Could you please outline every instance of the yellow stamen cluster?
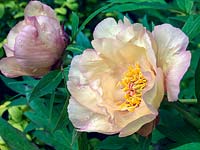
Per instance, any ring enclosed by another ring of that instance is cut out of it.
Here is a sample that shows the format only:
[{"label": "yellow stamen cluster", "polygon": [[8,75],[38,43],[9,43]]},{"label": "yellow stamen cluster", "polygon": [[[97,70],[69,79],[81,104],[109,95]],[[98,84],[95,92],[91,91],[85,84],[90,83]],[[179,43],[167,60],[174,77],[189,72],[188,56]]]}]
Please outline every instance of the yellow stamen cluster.
[{"label": "yellow stamen cluster", "polygon": [[122,111],[129,110],[127,111],[132,112],[140,105],[142,98],[142,91],[145,87],[147,85],[147,81],[143,75],[141,71],[140,65],[136,64],[135,67],[131,66],[128,67],[128,71],[124,73],[122,80],[119,83],[119,85],[123,88],[121,89],[125,92],[124,99],[125,97],[125,101],[121,104],[120,105],[120,110]]}]

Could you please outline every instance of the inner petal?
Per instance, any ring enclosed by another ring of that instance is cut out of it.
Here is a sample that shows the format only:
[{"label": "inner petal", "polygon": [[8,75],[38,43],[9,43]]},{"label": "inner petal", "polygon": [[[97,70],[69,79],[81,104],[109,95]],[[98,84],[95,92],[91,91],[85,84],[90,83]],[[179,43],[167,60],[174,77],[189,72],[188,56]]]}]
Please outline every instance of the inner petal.
[{"label": "inner petal", "polygon": [[147,85],[147,80],[142,73],[139,64],[135,64],[135,66],[128,66],[128,70],[123,74],[121,81],[119,81],[117,86],[119,86],[122,90],[124,92],[124,96],[123,101],[118,102],[119,110],[124,111],[128,110],[126,111],[132,112],[136,109],[135,108],[139,107],[140,104],[142,99],[142,94],[143,90]]}]

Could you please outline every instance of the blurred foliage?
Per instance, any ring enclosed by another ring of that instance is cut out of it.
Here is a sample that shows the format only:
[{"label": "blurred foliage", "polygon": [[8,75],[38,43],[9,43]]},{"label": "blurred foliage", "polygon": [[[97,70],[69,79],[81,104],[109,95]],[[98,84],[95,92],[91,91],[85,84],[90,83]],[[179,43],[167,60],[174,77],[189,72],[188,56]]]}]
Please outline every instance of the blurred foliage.
[{"label": "blurred foliage", "polygon": [[[35,150],[39,149],[44,150],[107,150],[163,150],[167,149],[178,150],[198,150],[200,146],[200,59],[200,0],[100,0],[40,0],[53,8],[64,27],[70,39],[70,44],[66,49],[61,69],[53,71],[48,74],[41,79],[37,79],[30,77],[22,77],[10,79],[0,75],[0,150]],[[136,134],[124,138],[120,138],[115,135],[111,136],[107,136],[96,133],[80,133],[75,130],[68,119],[67,108],[69,96],[66,86],[67,76],[70,62],[73,56],[81,53],[85,48],[91,48],[90,40],[92,39],[92,33],[98,22],[106,17],[110,16],[121,20],[125,14],[132,22],[141,22],[147,29],[152,30],[156,24],[169,23],[176,27],[180,28],[190,37],[190,43],[188,48],[192,53],[192,58],[191,65],[189,69],[181,83],[181,92],[179,96],[180,100],[172,104],[165,101],[162,104],[160,110],[160,120],[152,135],[147,138],[142,137]],[[17,22],[23,19],[23,11],[28,1],[22,0],[0,0],[0,58],[5,56],[2,46],[9,31]]]}]

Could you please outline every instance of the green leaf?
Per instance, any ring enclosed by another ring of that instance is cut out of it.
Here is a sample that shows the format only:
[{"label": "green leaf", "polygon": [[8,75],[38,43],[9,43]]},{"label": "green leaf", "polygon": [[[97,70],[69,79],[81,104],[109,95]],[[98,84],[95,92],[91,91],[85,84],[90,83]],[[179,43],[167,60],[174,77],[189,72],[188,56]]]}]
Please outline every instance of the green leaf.
[{"label": "green leaf", "polygon": [[191,40],[196,37],[196,36],[200,34],[200,16],[193,16],[191,15],[187,20],[184,25],[182,29],[183,31],[184,32],[188,35],[190,40]]},{"label": "green leaf", "polygon": [[62,75],[61,71],[57,70],[55,71],[53,71],[44,76],[39,82],[33,89],[30,96],[30,100],[32,100],[34,98],[40,97],[53,92],[60,83],[62,80]]},{"label": "green leaf", "polygon": [[87,24],[88,23],[97,15],[103,11],[107,9],[111,6],[113,5],[113,3],[109,3],[111,4],[108,4],[102,7],[95,11],[85,19],[85,20],[81,25],[79,28],[78,32],[76,33],[78,33],[84,29]]},{"label": "green leaf", "polygon": [[92,47],[90,41],[87,36],[82,33],[84,32],[79,32],[76,38],[76,44],[81,46],[82,47],[86,48],[84,49],[91,48]]},{"label": "green leaf", "polygon": [[27,105],[27,99],[25,97],[21,97],[19,98],[18,98],[12,101],[9,105],[10,106],[14,106]]},{"label": "green leaf", "polygon": [[63,128],[62,130],[56,130],[55,132],[51,133],[44,131],[40,131],[38,130],[33,133],[35,137],[36,137],[47,144],[55,147],[56,149],[57,150],[78,150],[78,143],[77,138],[75,142],[74,140],[72,145],[72,130],[68,131],[67,128]]},{"label": "green leaf", "polygon": [[[27,91],[24,85],[19,83],[18,85],[17,83],[18,81],[14,79],[7,78],[1,75],[0,76],[1,80],[5,83],[4,84],[12,90],[23,95],[24,95],[28,92]],[[15,84],[13,87],[13,82]]]},{"label": "green leaf", "polygon": [[139,150],[139,144],[131,137],[127,137],[129,138],[114,136],[110,136],[108,137],[99,144],[98,147],[99,149],[114,150],[122,150],[130,148],[129,149],[131,150],[131,146],[132,148],[132,150]]},{"label": "green leaf", "polygon": [[200,57],[198,63],[195,73],[195,94],[199,103],[200,103]]},{"label": "green leaf", "polygon": [[176,0],[176,2],[179,8],[185,12],[189,14],[191,13],[191,10],[193,6],[193,2],[194,4],[193,0]]},{"label": "green leaf", "polygon": [[14,128],[10,125],[4,120],[1,117],[0,119],[0,135],[6,143],[10,148],[12,150],[39,150],[35,145],[31,143],[27,140],[25,135],[21,132],[18,130]]},{"label": "green leaf", "polygon": [[159,9],[163,10],[171,8],[169,6],[165,4],[155,3],[151,3],[145,2],[141,3],[137,3],[131,2],[133,3],[125,3],[113,5],[113,6],[105,10],[104,12],[114,12],[112,11],[122,12],[131,11],[145,9]]},{"label": "green leaf", "polygon": [[162,109],[161,111],[160,109],[160,122],[157,128],[161,133],[173,141],[174,141],[177,143],[182,144],[192,142],[199,142],[200,140],[200,135],[195,128],[183,120],[183,119],[178,112],[174,109],[170,109],[166,110]]},{"label": "green leaf", "polygon": [[72,38],[74,39],[77,33],[78,29],[79,22],[79,18],[77,14],[74,12],[72,12]]},{"label": "green leaf", "polygon": [[5,10],[4,5],[0,3],[0,18],[2,18],[4,14]]},{"label": "green leaf", "polygon": [[200,143],[195,142],[197,143],[193,142],[195,143],[190,143],[182,145],[176,148],[170,149],[173,150],[198,150],[200,147]]}]

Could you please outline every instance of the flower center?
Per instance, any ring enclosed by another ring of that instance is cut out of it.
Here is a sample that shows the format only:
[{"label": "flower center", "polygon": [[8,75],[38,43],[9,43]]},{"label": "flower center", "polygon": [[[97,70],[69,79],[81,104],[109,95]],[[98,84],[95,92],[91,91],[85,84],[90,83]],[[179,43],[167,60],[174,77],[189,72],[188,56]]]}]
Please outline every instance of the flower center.
[{"label": "flower center", "polygon": [[136,63],[135,67],[131,66],[129,66],[127,72],[125,72],[120,82],[119,83],[120,86],[125,93],[124,96],[125,99],[123,103],[120,104],[120,110],[122,111],[129,110],[127,111],[132,112],[140,105],[142,98],[142,90],[146,87],[147,83],[147,81],[143,74],[142,75],[141,69],[138,63],[137,65]]}]

